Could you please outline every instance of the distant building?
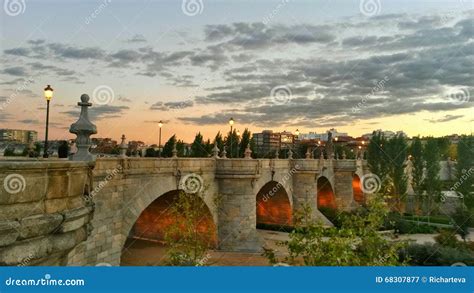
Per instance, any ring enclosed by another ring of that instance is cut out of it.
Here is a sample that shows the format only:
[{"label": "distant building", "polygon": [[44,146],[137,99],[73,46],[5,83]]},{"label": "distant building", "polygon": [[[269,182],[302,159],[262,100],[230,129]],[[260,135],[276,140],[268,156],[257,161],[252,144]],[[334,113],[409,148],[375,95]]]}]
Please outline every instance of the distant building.
[{"label": "distant building", "polygon": [[367,133],[361,136],[366,139],[371,139],[373,135],[374,131],[376,133],[380,133],[386,138],[391,138],[398,135],[402,135],[403,137],[407,137],[407,135],[402,131],[392,132],[394,131],[386,131],[380,129],[376,130],[375,130],[371,133]]},{"label": "distant building", "polygon": [[260,133],[253,133],[253,139],[255,147],[255,150],[258,156],[264,156],[268,154],[272,153],[278,150],[292,149],[294,146],[297,139],[297,136],[292,133],[287,131],[279,132],[274,132],[271,130],[264,130]]},{"label": "distant building", "polygon": [[327,131],[322,133],[311,132],[304,134],[300,134],[298,138],[302,141],[307,140],[326,141],[328,140],[328,132],[332,133],[332,138],[341,137],[347,137],[348,135],[349,134],[342,132],[338,132],[336,129],[332,128]]},{"label": "distant building", "polygon": [[23,144],[28,144],[33,143],[37,141],[38,134],[37,131],[28,130],[6,129],[0,129],[0,142],[15,142]]}]

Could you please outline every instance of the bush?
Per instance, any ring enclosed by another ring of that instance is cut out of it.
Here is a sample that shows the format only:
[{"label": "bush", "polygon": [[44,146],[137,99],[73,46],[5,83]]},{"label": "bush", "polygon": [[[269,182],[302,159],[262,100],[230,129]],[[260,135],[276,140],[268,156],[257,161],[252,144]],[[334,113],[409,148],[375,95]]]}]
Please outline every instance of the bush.
[{"label": "bush", "polygon": [[455,248],[459,248],[463,247],[463,243],[459,241],[456,237],[456,233],[451,230],[448,230],[444,229],[440,231],[440,234],[435,237],[435,240],[439,245],[449,247]]},{"label": "bush", "polygon": [[421,266],[449,266],[455,263],[459,263],[460,262],[470,266],[474,265],[474,253],[466,249],[462,249],[444,246],[437,244],[431,244],[428,243],[424,244],[412,244],[404,249],[400,250],[400,261],[407,261],[410,265]]},{"label": "bush", "polygon": [[408,221],[398,213],[392,211],[385,220],[384,225],[384,229],[389,230],[394,230],[398,233],[403,234],[430,234],[435,233],[439,230],[435,227],[423,223],[419,223],[411,221]]}]

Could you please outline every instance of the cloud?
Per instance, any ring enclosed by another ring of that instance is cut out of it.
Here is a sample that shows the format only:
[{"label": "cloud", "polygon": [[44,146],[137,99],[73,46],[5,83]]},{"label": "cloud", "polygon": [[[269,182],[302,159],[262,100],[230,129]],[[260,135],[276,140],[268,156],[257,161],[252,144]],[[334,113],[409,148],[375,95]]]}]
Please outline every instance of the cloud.
[{"label": "cloud", "polygon": [[162,102],[160,101],[150,106],[150,109],[153,110],[166,111],[183,109],[188,108],[194,106],[194,102],[190,100],[184,100],[186,101],[166,102]]},{"label": "cloud", "polygon": [[25,68],[21,66],[15,66],[17,67],[12,67],[4,69],[2,72],[3,73],[8,75],[17,76],[27,76],[28,74],[26,68]]},{"label": "cloud", "polygon": [[[113,118],[123,117],[123,116],[130,108],[126,106],[100,105],[99,106],[95,106],[89,109],[89,117],[92,122],[97,121]],[[61,112],[73,119],[79,119],[80,109],[76,107],[74,109],[67,111]]]},{"label": "cloud", "polygon": [[439,123],[448,122],[450,121],[459,119],[464,117],[464,115],[446,115],[442,117],[437,119],[429,119],[425,120],[428,121],[432,123]]},{"label": "cloud", "polygon": [[132,38],[126,40],[126,42],[131,43],[140,43],[147,42],[147,41],[143,35],[139,34],[135,34]]}]

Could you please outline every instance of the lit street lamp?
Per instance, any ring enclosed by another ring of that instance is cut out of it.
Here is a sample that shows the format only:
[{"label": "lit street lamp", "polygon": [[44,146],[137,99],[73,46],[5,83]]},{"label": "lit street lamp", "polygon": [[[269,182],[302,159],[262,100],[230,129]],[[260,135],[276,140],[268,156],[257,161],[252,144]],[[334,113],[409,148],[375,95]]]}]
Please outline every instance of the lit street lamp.
[{"label": "lit street lamp", "polygon": [[160,120],[158,124],[159,126],[159,157],[161,157],[161,134],[162,130],[163,122]]},{"label": "lit street lamp", "polygon": [[234,119],[231,117],[229,121],[230,129],[230,158],[232,158],[232,154],[233,142],[232,140],[233,130]]},{"label": "lit street lamp", "polygon": [[53,95],[53,90],[50,85],[46,85],[48,86],[44,89],[44,96],[47,102],[46,122],[45,136],[44,149],[43,158],[47,158],[49,157],[48,152],[48,134],[49,120],[49,116],[50,100],[52,99]]}]

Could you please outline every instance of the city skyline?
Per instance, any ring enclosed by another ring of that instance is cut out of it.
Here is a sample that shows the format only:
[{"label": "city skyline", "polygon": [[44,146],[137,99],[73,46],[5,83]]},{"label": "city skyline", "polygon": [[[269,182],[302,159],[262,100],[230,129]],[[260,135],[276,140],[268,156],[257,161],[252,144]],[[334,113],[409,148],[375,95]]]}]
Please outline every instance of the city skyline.
[{"label": "city skyline", "polygon": [[329,1],[266,1],[261,3],[200,1],[196,11],[181,5],[181,1],[139,1],[132,3],[125,1],[106,1],[75,3],[73,16],[66,3],[53,2],[49,5],[27,0],[23,13],[2,13],[0,56],[0,128],[30,129],[38,132],[38,139],[44,138],[45,104],[43,89],[48,83],[55,89],[51,104],[50,139],[74,138],[68,131],[69,126],[77,120],[79,109],[76,105],[81,94],[88,93],[92,99],[91,119],[98,127],[97,137],[110,137],[118,141],[122,133],[130,140],[141,140],[149,144],[158,143],[158,121],[164,121],[162,144],[173,134],[190,143],[199,130],[205,138],[212,138],[219,131],[225,135],[229,130],[228,119],[235,118],[234,128],[242,131],[247,127],[252,133],[267,129],[278,131],[322,132],[332,127],[356,137],[376,129],[403,130],[409,136],[437,136],[472,133],[472,116],[474,85],[472,74],[474,50],[472,37],[474,13],[468,1],[440,2],[381,2],[374,12],[360,5],[359,1],[336,3]]}]

